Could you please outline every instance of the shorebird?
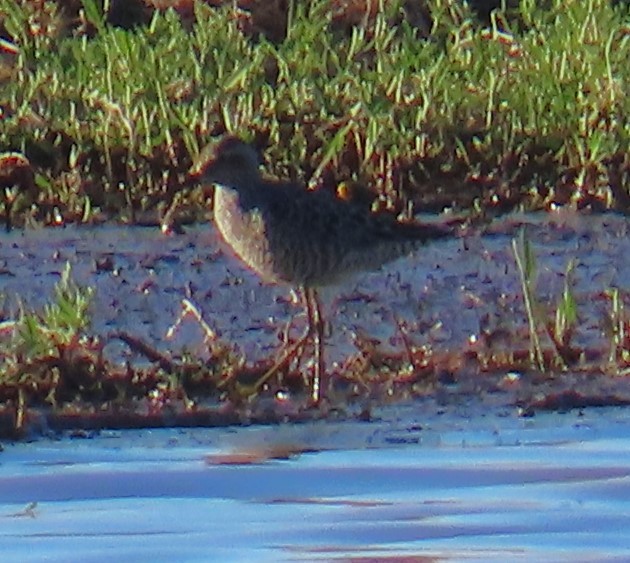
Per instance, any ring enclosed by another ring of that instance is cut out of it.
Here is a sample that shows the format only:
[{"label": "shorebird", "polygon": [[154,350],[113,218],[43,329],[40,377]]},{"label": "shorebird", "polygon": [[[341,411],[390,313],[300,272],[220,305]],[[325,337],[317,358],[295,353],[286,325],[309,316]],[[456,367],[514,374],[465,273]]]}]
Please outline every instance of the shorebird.
[{"label": "shorebird", "polygon": [[324,371],[323,338],[324,326],[317,289],[337,282],[355,272],[373,270],[416,249],[423,244],[452,235],[452,229],[442,226],[399,222],[392,217],[374,214],[321,190],[305,190],[291,183],[266,179],[261,174],[258,153],[254,148],[237,137],[229,136],[219,143],[211,160],[201,167],[196,175],[203,184],[214,184],[214,221],[223,238],[241,260],[267,282],[282,283],[300,289],[305,303],[307,326],[305,334],[284,353],[279,360],[256,384],[257,388],[273,375],[310,338],[312,342],[315,362],[311,398],[316,404],[320,398],[320,381]]}]

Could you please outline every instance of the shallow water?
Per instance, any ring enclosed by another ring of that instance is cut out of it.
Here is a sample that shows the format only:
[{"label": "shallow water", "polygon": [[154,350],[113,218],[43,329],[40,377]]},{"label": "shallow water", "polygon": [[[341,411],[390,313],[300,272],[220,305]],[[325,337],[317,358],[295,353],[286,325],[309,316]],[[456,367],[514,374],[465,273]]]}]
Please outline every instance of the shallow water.
[{"label": "shallow water", "polygon": [[[630,559],[630,410],[608,408],[519,419],[508,411],[492,412],[476,407],[474,401],[440,414],[427,414],[421,403],[380,410],[380,420],[372,423],[322,423],[273,427],[107,432],[88,438],[6,445],[0,456],[0,549],[3,561],[361,561],[394,560],[503,561],[626,561]],[[264,447],[288,446],[311,451],[282,460],[269,459],[239,464],[229,456]]]}]

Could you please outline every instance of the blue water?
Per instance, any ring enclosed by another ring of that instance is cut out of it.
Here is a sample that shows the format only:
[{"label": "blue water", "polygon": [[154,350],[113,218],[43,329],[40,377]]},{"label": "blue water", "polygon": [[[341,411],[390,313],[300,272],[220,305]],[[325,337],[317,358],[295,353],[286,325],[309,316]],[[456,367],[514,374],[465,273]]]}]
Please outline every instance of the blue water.
[{"label": "blue water", "polygon": [[[42,440],[27,444],[5,444],[0,456],[0,551],[3,561],[336,561],[431,557],[451,561],[630,561],[630,409],[612,408],[520,418],[506,410],[497,413],[451,412],[426,416],[417,405],[382,410],[376,423],[321,423],[272,427],[105,432],[88,439]],[[290,459],[225,464],[233,453],[270,450],[282,446],[296,452]]]}]

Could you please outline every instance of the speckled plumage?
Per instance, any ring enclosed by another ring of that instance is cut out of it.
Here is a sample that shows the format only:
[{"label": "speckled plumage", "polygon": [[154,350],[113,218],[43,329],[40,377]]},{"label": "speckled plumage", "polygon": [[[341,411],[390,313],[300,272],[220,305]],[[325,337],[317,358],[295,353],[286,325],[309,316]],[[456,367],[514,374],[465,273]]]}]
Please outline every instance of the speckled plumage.
[{"label": "speckled plumage", "polygon": [[[321,325],[316,288],[334,283],[348,275],[358,271],[376,269],[387,262],[407,254],[422,244],[451,235],[450,230],[437,226],[399,223],[390,217],[377,216],[322,191],[308,191],[287,183],[266,180],[261,176],[256,152],[251,146],[234,137],[228,137],[217,146],[215,156],[202,173],[203,181],[216,184],[214,203],[215,222],[224,239],[241,259],[265,280],[299,287],[304,290],[309,314],[309,330],[316,342],[316,350],[321,341],[321,327],[313,327],[314,322]],[[313,393],[315,401],[319,398],[319,376],[317,373]]]}]

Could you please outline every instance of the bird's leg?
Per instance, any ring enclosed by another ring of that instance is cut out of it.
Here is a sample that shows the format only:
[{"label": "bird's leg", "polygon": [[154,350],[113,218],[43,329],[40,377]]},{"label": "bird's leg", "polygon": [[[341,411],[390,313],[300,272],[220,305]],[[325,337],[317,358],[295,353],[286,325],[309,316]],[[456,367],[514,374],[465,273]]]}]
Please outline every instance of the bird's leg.
[{"label": "bird's leg", "polygon": [[[290,346],[285,346],[278,360],[258,379],[254,385],[254,389],[257,390],[263,385],[291,360],[298,356],[300,363],[304,354],[304,346],[313,333],[313,328],[311,306],[308,289],[304,288],[301,292],[307,315],[307,326],[303,335],[299,337],[297,341]],[[287,341],[292,319],[288,325],[286,331]]]},{"label": "bird's leg", "polygon": [[311,397],[314,403],[318,403],[320,398],[321,378],[324,372],[323,338],[324,326],[319,299],[316,290],[312,288],[303,288],[303,294],[307,317],[307,326],[303,335],[290,347],[285,348],[281,356],[270,369],[263,374],[254,385],[254,389],[259,389],[284,366],[297,355],[303,355],[303,347],[310,338],[313,344],[315,365],[311,393]]},{"label": "bird's leg", "polygon": [[316,289],[312,288],[305,288],[305,297],[307,306],[308,322],[308,333],[312,336],[315,363],[313,380],[311,392],[311,397],[314,403],[319,403],[320,395],[321,378],[324,372],[323,337],[324,325],[321,313],[321,307]]},{"label": "bird's leg", "polygon": [[[303,287],[296,293],[300,296],[300,300],[304,308],[304,313],[307,317],[307,326],[304,334],[300,337],[299,342],[305,344],[310,332],[308,317],[308,306],[306,291]],[[285,327],[283,335],[283,342],[285,347],[289,346],[290,340],[290,334],[295,320],[295,316],[292,316]],[[304,346],[292,354],[293,359],[297,359],[297,366],[298,368],[303,359],[305,351]],[[295,290],[291,290],[293,294]]]}]

